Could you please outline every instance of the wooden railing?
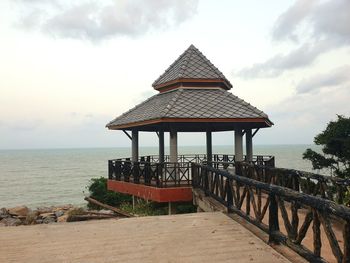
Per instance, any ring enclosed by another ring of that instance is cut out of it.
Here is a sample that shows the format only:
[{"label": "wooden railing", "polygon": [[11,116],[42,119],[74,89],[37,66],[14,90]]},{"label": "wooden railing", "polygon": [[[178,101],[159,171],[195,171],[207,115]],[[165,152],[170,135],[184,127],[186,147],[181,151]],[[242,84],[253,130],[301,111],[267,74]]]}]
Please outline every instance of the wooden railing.
[{"label": "wooden railing", "polygon": [[297,170],[271,167],[259,165],[254,165],[246,163],[236,163],[236,174],[244,176],[264,183],[273,184],[289,188],[299,192],[320,197],[331,200],[337,203],[342,204],[346,193],[350,184],[350,179],[345,179],[306,172]]},{"label": "wooden railing", "polygon": [[[182,155],[178,155],[177,162],[182,163],[189,162],[200,163],[207,162],[207,158],[206,154],[184,154]],[[275,167],[275,160],[274,156],[266,155],[253,155],[253,163],[257,165],[262,165],[271,167]],[[212,163],[227,163],[231,165],[235,163],[235,156],[227,154],[212,154]],[[160,163],[159,155],[147,155],[139,157],[138,161],[141,162]],[[164,158],[164,162],[170,162],[170,156],[165,154]],[[130,160],[130,158],[120,158],[116,159],[111,160],[113,161],[118,160]],[[246,161],[247,157],[243,156],[244,161]]]},{"label": "wooden railing", "polygon": [[110,180],[115,180],[120,181],[131,182],[137,184],[142,184],[150,186],[161,187],[191,186],[192,181],[190,171],[191,164],[189,162],[185,163],[171,163],[167,162],[163,163],[137,162],[133,162],[129,160],[109,160],[108,176]]},{"label": "wooden railing", "polygon": [[[191,163],[207,163],[207,158],[205,154],[190,154],[186,155],[179,155],[177,163],[169,162],[170,156],[165,154],[165,162],[161,163],[159,161],[159,156],[155,155],[143,156],[140,157],[138,162],[132,162],[130,158],[124,158],[109,160],[108,163],[108,176],[110,180],[130,182],[137,184],[143,184],[158,187],[169,187],[191,185],[192,176],[191,175]],[[217,168],[224,169],[233,168],[235,163],[234,159],[234,155],[214,154],[212,160],[211,165]],[[274,156],[254,156],[253,158],[254,162],[266,165],[274,165]]]},{"label": "wooden railing", "polygon": [[[336,262],[350,262],[350,209],[342,205],[339,205],[332,201],[300,192],[283,186],[270,184],[269,180],[261,179],[260,181],[253,179],[248,176],[241,176],[233,174],[209,166],[193,163],[191,169],[193,187],[202,189],[206,194],[214,198],[226,206],[229,212],[234,212],[269,234],[269,241],[277,243],[282,242],[293,249],[309,261],[314,262],[327,262],[324,256],[328,260],[332,260],[327,253],[321,253],[326,246],[321,237],[326,238],[330,248]],[[307,245],[303,243],[309,229],[313,235],[312,240]],[[334,227],[341,228],[342,232],[341,236],[334,231]],[[282,220],[283,224],[280,229],[280,220]]]}]

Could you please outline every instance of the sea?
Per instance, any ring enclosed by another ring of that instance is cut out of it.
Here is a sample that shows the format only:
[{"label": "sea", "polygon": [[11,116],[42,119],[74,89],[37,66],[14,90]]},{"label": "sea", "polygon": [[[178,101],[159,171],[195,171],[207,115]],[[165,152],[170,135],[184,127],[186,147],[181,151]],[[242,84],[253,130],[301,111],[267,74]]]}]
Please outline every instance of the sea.
[{"label": "sea", "polygon": [[[130,148],[84,148],[82,149],[49,149],[17,150],[0,150],[0,207],[11,207],[21,205],[25,205],[31,208],[54,205],[71,204],[79,206],[85,206],[84,196],[88,194],[87,186],[92,178],[107,177],[107,160],[112,159],[126,157],[130,157]],[[254,155],[271,155],[275,156],[276,167],[289,168],[317,173],[320,171],[313,171],[310,162],[302,159],[302,154],[308,147],[320,152],[320,147],[313,145],[254,145]],[[195,154],[205,153],[205,146],[183,146],[178,149],[179,154]],[[213,153],[228,154],[233,154],[233,146],[217,146],[213,145]],[[140,155],[157,155],[158,151],[158,147],[139,147]],[[167,147],[164,152],[168,153]]]}]

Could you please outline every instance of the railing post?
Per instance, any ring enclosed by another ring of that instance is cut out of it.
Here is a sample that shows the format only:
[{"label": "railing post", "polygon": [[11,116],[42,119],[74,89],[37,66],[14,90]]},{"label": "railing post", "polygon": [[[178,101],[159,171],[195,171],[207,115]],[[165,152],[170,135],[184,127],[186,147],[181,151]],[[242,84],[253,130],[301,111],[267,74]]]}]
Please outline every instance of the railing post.
[{"label": "railing post", "polygon": [[140,163],[138,162],[132,162],[132,168],[133,182],[137,184],[139,184],[139,175]]},{"label": "railing post", "polygon": [[208,196],[209,186],[209,180],[208,176],[209,178],[208,170],[204,167],[203,166],[201,170],[202,176],[202,177],[204,180],[204,186],[205,196]]},{"label": "railing post", "polygon": [[232,181],[230,184],[230,179],[228,178],[226,178],[226,185],[227,201],[227,212],[230,213],[234,211],[232,211],[233,203],[233,195],[231,185],[232,187]]},{"label": "railing post", "polygon": [[115,173],[115,179],[118,181],[120,181],[122,172],[122,161],[117,160],[116,162],[115,160],[115,169],[114,167]]},{"label": "railing post", "polygon": [[278,232],[279,230],[278,211],[278,206],[275,194],[274,193],[270,193],[269,196],[270,201],[269,208],[269,243],[279,244],[277,243],[279,243],[275,236],[275,232]]},{"label": "railing post", "polygon": [[194,188],[198,187],[198,175],[196,169],[196,167],[194,163],[191,163],[191,171],[192,183],[192,187],[194,187]]},{"label": "railing post", "polygon": [[108,179],[111,180],[113,179],[113,165],[112,160],[108,160]]}]

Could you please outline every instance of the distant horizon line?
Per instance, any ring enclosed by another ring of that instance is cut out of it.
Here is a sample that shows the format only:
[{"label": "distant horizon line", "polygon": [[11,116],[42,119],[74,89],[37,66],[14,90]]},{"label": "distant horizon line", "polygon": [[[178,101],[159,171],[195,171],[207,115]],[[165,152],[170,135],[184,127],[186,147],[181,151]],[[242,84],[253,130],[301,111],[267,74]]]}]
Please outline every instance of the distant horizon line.
[{"label": "distant horizon line", "polygon": [[[90,147],[63,147],[39,148],[41,147],[35,148],[0,148],[0,151],[21,150],[64,150],[83,149],[103,149],[124,148],[131,148],[131,146],[103,146],[105,147],[99,146],[92,146]],[[313,143],[308,144],[304,143],[296,143],[294,144],[254,144],[254,146],[297,146],[308,145],[317,146]],[[204,145],[179,145],[178,148],[185,147],[207,147]],[[218,146],[220,147],[225,146],[230,146],[234,147],[234,145],[228,144],[213,144],[213,147]],[[156,146],[139,146],[139,148],[158,148],[157,144]],[[165,146],[165,148],[169,148],[169,146]]]}]

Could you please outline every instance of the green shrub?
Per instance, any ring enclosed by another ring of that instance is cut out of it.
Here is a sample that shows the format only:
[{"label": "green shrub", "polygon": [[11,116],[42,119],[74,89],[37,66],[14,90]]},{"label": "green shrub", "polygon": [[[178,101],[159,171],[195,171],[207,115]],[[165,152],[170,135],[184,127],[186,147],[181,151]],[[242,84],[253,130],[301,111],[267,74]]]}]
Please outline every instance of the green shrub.
[{"label": "green shrub", "polygon": [[[119,206],[123,203],[131,203],[133,198],[129,195],[111,191],[110,192],[107,188],[107,179],[103,177],[99,177],[101,178],[92,178],[87,188],[89,190],[90,196],[90,197],[99,201],[105,204],[107,204],[113,206]],[[101,208],[97,206],[90,203],[89,202],[88,207],[91,209],[99,209]]]},{"label": "green shrub", "polygon": [[163,203],[149,202],[146,201],[141,199],[136,200],[134,210],[131,203],[123,203],[120,208],[125,211],[131,213],[133,213],[139,216],[147,216],[164,215],[168,214],[168,208],[167,203]]},{"label": "green shrub", "polygon": [[179,214],[192,213],[196,213],[197,211],[197,207],[191,203],[181,203],[176,206],[176,213]]}]

